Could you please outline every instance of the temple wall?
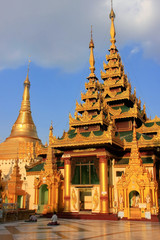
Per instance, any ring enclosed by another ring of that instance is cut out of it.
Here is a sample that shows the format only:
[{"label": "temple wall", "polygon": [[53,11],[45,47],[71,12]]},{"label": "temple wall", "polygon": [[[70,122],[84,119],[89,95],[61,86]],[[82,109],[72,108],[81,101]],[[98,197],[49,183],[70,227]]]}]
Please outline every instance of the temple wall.
[{"label": "temple wall", "polygon": [[[34,179],[37,177],[39,177],[39,175],[29,175],[31,176],[27,176],[26,183],[26,192],[28,193],[29,209],[35,209],[35,203],[34,205],[35,201],[35,194],[34,183]],[[23,185],[24,187],[24,184]]]},{"label": "temple wall", "polygon": [[[0,160],[0,168],[2,171],[2,176],[3,180],[8,180],[10,175],[12,172],[16,160],[15,159],[11,160],[13,159],[9,160],[11,159],[7,160]],[[25,180],[26,176],[26,171],[25,167],[27,164],[28,166],[30,161],[19,159],[18,165],[19,165],[21,177],[22,180]]]}]

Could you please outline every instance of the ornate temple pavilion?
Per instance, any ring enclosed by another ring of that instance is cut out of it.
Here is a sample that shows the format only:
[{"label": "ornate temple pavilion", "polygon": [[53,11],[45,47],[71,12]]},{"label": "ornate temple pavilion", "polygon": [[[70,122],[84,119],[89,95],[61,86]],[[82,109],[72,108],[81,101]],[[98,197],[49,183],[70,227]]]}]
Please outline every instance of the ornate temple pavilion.
[{"label": "ornate temple pavilion", "polygon": [[[85,85],[86,92],[81,94],[81,103],[76,102],[76,107],[74,116],[69,115],[69,128],[67,132],[64,132],[62,138],[56,138],[53,133],[53,128],[51,123],[49,134],[49,146],[43,146],[37,135],[36,128],[31,116],[29,96],[29,91],[30,83],[28,77],[28,73],[24,85],[24,91],[22,103],[19,115],[12,129],[10,137],[6,139],[5,143],[0,144],[0,168],[3,177],[2,182],[4,189],[2,195],[4,197],[3,202],[9,200],[9,185],[13,177],[14,168],[12,166],[14,162],[17,169],[20,164],[21,178],[22,181],[20,186],[21,190],[15,197],[23,202],[23,207],[34,209],[38,212],[43,213],[53,212],[54,210],[68,214],[89,214],[94,217],[101,216],[109,217],[114,215],[126,219],[155,219],[159,212],[159,205],[158,200],[160,197],[159,172],[160,150],[160,120],[157,116],[152,120],[147,118],[145,106],[141,107],[141,101],[137,98],[135,89],[132,94],[131,85],[124,70],[120,55],[116,46],[116,33],[114,24],[115,14],[112,7],[110,17],[111,22],[110,35],[111,35],[109,52],[106,56],[106,62],[103,63],[103,71],[101,71],[101,83],[96,76],[95,71],[94,44],[92,34],[89,46],[90,50],[90,72]],[[22,201],[23,197],[26,201]]]}]

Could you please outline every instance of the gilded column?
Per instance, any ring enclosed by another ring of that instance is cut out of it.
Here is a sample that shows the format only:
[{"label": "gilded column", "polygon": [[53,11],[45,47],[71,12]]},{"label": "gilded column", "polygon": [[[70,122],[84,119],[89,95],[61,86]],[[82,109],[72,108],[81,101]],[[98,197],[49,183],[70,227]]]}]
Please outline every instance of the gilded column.
[{"label": "gilded column", "polygon": [[64,210],[65,212],[69,212],[70,210],[70,189],[71,173],[71,169],[70,154],[69,156],[67,155],[68,156],[63,156],[64,160]]},{"label": "gilded column", "polygon": [[151,204],[155,204],[155,188],[152,188],[152,195],[153,203]]},{"label": "gilded column", "polygon": [[158,207],[158,199],[157,188],[155,191],[155,203],[157,209]]},{"label": "gilded column", "polygon": [[58,211],[58,204],[59,206],[58,200],[59,196],[58,191],[58,183],[56,186],[56,211]]},{"label": "gilded column", "polygon": [[51,198],[50,200],[51,196],[51,187],[52,186],[48,185],[48,204],[49,206],[51,202]]},{"label": "gilded column", "polygon": [[37,197],[38,193],[38,189],[39,188],[35,187],[35,202],[36,206],[38,203],[38,195]]},{"label": "gilded column", "polygon": [[99,168],[100,184],[100,195],[101,209],[101,213],[107,213],[109,212],[108,205],[108,166],[106,156],[99,156]]},{"label": "gilded column", "polygon": [[125,208],[127,208],[127,196],[126,187],[124,190],[125,203],[124,209]]}]

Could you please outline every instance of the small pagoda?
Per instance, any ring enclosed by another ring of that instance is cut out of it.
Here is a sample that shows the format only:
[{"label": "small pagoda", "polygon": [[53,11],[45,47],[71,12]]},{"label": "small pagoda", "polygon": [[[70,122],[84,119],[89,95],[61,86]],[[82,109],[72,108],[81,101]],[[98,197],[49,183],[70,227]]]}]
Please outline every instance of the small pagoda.
[{"label": "small pagoda", "polygon": [[[34,203],[37,208],[36,208],[38,213],[39,212],[44,214],[55,211],[62,211],[64,207],[63,196],[63,177],[60,171],[60,170],[57,169],[56,160],[52,147],[48,147],[47,159],[46,160],[44,164],[44,168],[40,172],[39,176],[35,177],[34,183],[35,193]],[[50,135],[52,135],[53,128],[51,124],[50,131]]]},{"label": "small pagoda", "polygon": [[18,208],[26,208],[26,198],[27,194],[25,190],[23,190],[22,185],[23,185],[23,181],[21,178],[20,169],[18,163],[18,159],[17,159],[13,168],[12,174],[10,175],[10,179],[6,182],[4,190],[2,194],[3,198],[3,202],[11,203],[16,204]]},{"label": "small pagoda", "polygon": [[158,200],[158,184],[156,180],[154,180],[153,174],[147,170],[144,166],[141,158],[139,152],[136,135],[136,131],[135,122],[134,123],[133,136],[131,152],[128,165],[125,170],[125,173],[122,175],[117,184],[118,196],[118,213],[121,218],[135,219],[139,218],[140,219],[144,218],[151,219],[151,215],[158,215],[159,211]]}]

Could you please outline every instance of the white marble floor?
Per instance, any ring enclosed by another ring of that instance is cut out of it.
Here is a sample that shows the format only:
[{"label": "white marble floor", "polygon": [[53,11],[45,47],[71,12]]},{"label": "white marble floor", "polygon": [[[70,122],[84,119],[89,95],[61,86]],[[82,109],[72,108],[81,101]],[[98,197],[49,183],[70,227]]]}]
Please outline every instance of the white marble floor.
[{"label": "white marble floor", "polygon": [[3,224],[0,224],[0,240],[43,240],[62,239],[85,240],[160,240],[160,223],[141,222],[117,221],[95,220],[85,220],[63,219],[59,219],[60,225],[56,226],[46,226],[49,219],[39,218],[37,223],[27,223],[23,221],[12,222]]}]

